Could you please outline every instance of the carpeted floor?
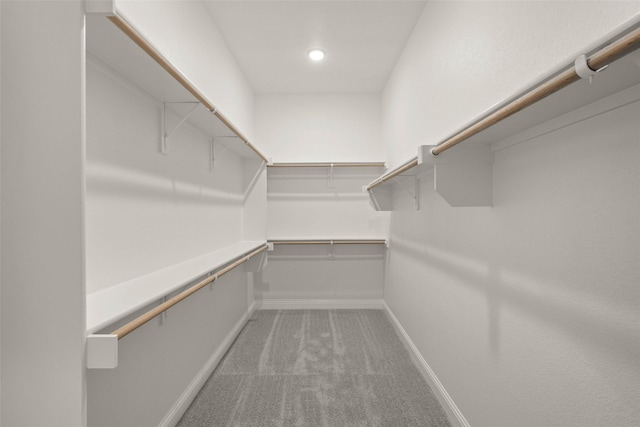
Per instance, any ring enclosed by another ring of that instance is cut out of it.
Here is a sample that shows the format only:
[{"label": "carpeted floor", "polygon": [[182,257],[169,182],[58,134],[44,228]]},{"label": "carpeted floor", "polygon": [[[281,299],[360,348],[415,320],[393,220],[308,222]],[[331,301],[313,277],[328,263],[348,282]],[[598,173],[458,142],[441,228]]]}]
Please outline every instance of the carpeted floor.
[{"label": "carpeted floor", "polygon": [[383,310],[267,310],[256,312],[213,374],[208,380],[177,426],[184,427],[229,426],[257,427],[262,426],[382,426],[397,427],[408,426],[425,427],[450,425],[446,415],[414,364]]}]

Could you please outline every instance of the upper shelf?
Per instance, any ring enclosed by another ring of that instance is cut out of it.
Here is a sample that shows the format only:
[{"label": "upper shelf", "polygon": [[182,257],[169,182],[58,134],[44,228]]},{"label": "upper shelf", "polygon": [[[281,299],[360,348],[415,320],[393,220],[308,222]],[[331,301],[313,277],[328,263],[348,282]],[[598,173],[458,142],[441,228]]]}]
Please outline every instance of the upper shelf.
[{"label": "upper shelf", "polygon": [[636,50],[612,63],[605,69],[593,76],[592,80],[582,79],[552,94],[519,112],[495,124],[467,139],[463,144],[490,144],[502,141],[530,128],[541,124],[636,85],[640,83],[640,50]]},{"label": "upper shelf", "polygon": [[[640,87],[640,50],[636,50],[640,44],[640,24],[636,24],[601,46],[587,58],[583,55],[570,65],[496,105],[449,137],[434,145],[419,145],[417,156],[379,177],[366,187],[374,207],[378,210],[392,210],[390,185],[398,177],[419,175],[426,169],[433,169],[435,190],[445,198],[451,206],[492,206],[492,177],[493,147],[502,148],[511,144],[518,143],[592,116],[595,111],[609,111],[612,103],[620,102],[628,93]],[[418,208],[417,179],[413,191],[400,183],[414,199]]]},{"label": "upper shelf", "polygon": [[380,168],[385,167],[386,163],[384,162],[290,162],[288,163],[273,163],[266,165],[270,168],[332,168],[336,167],[345,168]]},{"label": "upper shelf", "polygon": [[241,156],[247,158],[258,157],[267,163],[267,157],[262,153],[202,94],[198,90],[181,72],[170,63],[123,18],[116,15],[106,17],[103,13],[87,13],[87,29],[86,42],[87,50],[127,79],[159,101],[169,103],[167,106],[183,117],[190,107],[187,103],[197,103],[202,104],[189,117],[188,122],[208,136],[225,138],[224,143]]}]

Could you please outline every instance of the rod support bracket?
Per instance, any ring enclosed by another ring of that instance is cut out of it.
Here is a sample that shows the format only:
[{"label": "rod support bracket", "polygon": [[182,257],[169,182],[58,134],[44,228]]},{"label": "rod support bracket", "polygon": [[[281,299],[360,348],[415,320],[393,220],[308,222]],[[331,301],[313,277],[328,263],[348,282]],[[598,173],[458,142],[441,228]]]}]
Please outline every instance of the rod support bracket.
[{"label": "rod support bracket", "polygon": [[327,185],[328,188],[334,188],[335,186],[333,181],[334,177],[334,163],[331,163],[329,169],[329,173]]},{"label": "rod support bracket", "polygon": [[581,55],[576,58],[574,63],[575,71],[578,76],[582,79],[587,79],[591,82],[594,75],[600,72],[608,67],[608,65],[603,66],[603,67],[597,70],[590,68],[587,62],[587,59],[585,55]]},{"label": "rod support bracket", "polygon": [[87,336],[86,342],[87,350],[87,367],[90,369],[115,369],[118,365],[118,336],[114,334],[92,334]]}]

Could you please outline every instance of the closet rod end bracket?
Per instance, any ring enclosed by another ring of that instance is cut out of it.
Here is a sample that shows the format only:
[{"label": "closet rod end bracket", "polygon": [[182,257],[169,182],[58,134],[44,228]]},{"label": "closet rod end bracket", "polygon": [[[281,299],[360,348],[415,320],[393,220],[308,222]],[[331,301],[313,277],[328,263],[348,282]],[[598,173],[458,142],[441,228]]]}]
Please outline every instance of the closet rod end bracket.
[{"label": "closet rod end bracket", "polygon": [[578,76],[582,79],[589,79],[590,83],[592,81],[592,77],[608,67],[608,65],[606,65],[597,70],[594,70],[588,65],[586,55],[581,55],[576,58],[574,63],[575,71]]},{"label": "closet rod end bracket", "polygon": [[87,367],[90,369],[115,369],[118,365],[118,335],[112,334],[92,334],[87,336],[86,344],[87,348]]}]

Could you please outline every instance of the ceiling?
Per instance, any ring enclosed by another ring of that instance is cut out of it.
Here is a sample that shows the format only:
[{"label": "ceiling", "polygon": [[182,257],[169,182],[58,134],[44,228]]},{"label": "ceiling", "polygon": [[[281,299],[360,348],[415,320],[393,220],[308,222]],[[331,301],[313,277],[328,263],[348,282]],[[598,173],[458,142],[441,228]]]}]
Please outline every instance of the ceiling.
[{"label": "ceiling", "polygon": [[[377,92],[381,91],[415,24],[424,6],[424,0],[353,0],[349,1],[329,0],[318,1],[308,0],[262,0],[256,1],[238,0],[232,1],[204,0],[211,15],[251,86],[256,93],[336,93]],[[317,63],[310,60],[306,55],[311,48],[322,48],[326,53],[325,59]]]}]

